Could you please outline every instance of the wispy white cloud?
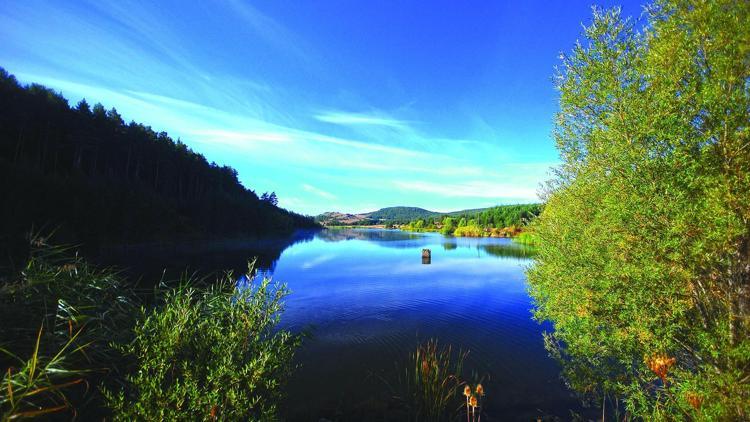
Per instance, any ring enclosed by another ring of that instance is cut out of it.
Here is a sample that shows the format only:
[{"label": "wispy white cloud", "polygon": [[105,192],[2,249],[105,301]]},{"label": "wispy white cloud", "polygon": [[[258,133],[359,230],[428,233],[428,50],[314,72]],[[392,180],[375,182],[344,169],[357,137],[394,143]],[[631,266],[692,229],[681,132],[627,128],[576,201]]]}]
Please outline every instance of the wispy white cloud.
[{"label": "wispy white cloud", "polygon": [[311,58],[311,48],[302,40],[286,27],[267,15],[263,13],[257,8],[247,2],[239,0],[227,0],[226,3],[235,13],[239,17],[262,39],[269,44],[284,52],[289,53],[298,58],[309,62]]},{"label": "wispy white cloud", "polygon": [[244,145],[256,142],[271,142],[275,143],[282,142],[291,142],[294,138],[283,132],[269,132],[257,131],[239,132],[216,129],[202,129],[190,132],[202,138],[209,139],[216,142],[222,142],[231,146]]},{"label": "wispy white cloud", "polygon": [[314,118],[320,121],[345,126],[358,126],[363,125],[378,126],[382,126],[400,129],[405,129],[409,127],[409,122],[396,119],[384,116],[359,113],[351,113],[335,111],[330,111],[315,115]]},{"label": "wispy white cloud", "polygon": [[[304,148],[307,146],[317,145],[318,149],[327,145],[333,147],[336,155],[330,158],[339,160],[344,167],[358,167],[356,158],[353,154],[357,151],[361,151],[378,154],[377,160],[388,156],[417,157],[431,157],[430,153],[402,148],[364,142],[281,126],[273,125],[260,121],[253,121],[248,119],[242,124],[247,128],[231,130],[209,129],[200,128],[188,129],[188,133],[195,136],[196,140],[206,143],[214,143],[234,147],[239,151],[246,150],[255,150],[255,142],[291,142],[295,143],[295,148],[283,151],[289,159],[297,155],[304,159],[311,162],[317,157],[323,159],[323,150],[319,149],[317,153]],[[376,168],[377,164],[361,161],[361,168]],[[383,169],[393,170],[392,165]],[[341,161],[343,157],[347,157],[347,161]]]},{"label": "wispy white cloud", "polygon": [[[313,116],[316,120],[334,124],[353,133],[357,138],[366,141],[371,144],[385,144],[415,151],[428,151],[433,158],[440,155],[454,162],[458,161],[463,157],[474,155],[487,157],[493,156],[500,160],[507,159],[507,153],[497,146],[483,140],[462,138],[451,138],[443,136],[435,136],[424,131],[418,121],[401,118],[394,115],[403,114],[415,114],[408,106],[395,112],[375,109],[368,112],[350,112],[338,110],[331,110],[318,113]],[[430,160],[430,165],[422,167],[433,174],[440,168],[434,160]],[[407,171],[413,168],[415,172],[422,162],[413,162],[402,170]],[[446,173],[443,166],[441,172]]]},{"label": "wispy white cloud", "polygon": [[470,181],[454,183],[437,183],[421,181],[395,181],[393,185],[399,189],[440,195],[447,197],[493,198],[500,200],[505,200],[512,199],[533,201],[537,199],[536,190],[533,188],[492,181]]},{"label": "wispy white cloud", "polygon": [[[225,163],[239,168],[245,163],[255,166],[293,166],[296,170],[309,169],[317,175],[312,182],[301,184],[296,194],[307,192],[319,198],[317,203],[311,196],[304,200],[288,197],[281,202],[292,209],[322,211],[332,207],[324,201],[338,200],[340,196],[316,187],[316,181],[340,188],[348,197],[352,190],[376,192],[378,197],[415,197],[430,198],[447,200],[463,198],[474,203],[518,201],[537,201],[536,190],[551,163],[500,163],[490,168],[458,153],[438,154],[432,149],[422,150],[363,141],[273,123],[249,116],[244,116],[185,100],[137,91],[115,91],[105,88],[34,75],[22,74],[22,79],[38,81],[88,99],[105,98],[116,104],[123,117],[156,124],[156,130],[167,129],[174,135],[183,137],[185,142],[194,147],[198,144],[222,148],[230,154],[231,160]],[[261,186],[256,183],[260,169],[254,175],[241,171],[253,188],[280,190],[278,186]],[[427,138],[404,127],[399,130],[427,142]],[[351,209],[364,207],[351,203],[341,206]],[[196,149],[203,152],[211,150],[200,145]],[[457,145],[453,151],[461,151],[462,145]],[[379,208],[374,202],[368,210]]]},{"label": "wispy white cloud", "polygon": [[[534,155],[515,131],[501,130],[497,122],[480,118],[496,112],[449,102],[455,113],[445,120],[445,109],[416,90],[402,88],[398,74],[384,75],[375,89],[365,76],[366,87],[354,82],[361,74],[339,75],[341,60],[349,62],[351,57],[335,55],[341,51],[309,34],[311,29],[276,7],[242,0],[208,0],[204,2],[142,2],[138,0],[83,0],[76,2],[32,0],[0,6],[0,37],[5,43],[0,52],[0,62],[24,82],[38,82],[62,91],[74,103],[82,97],[117,108],[126,120],[131,119],[170,133],[213,161],[237,168],[242,181],[257,191],[276,191],[284,205],[303,212],[330,206],[334,197],[341,210],[371,210],[387,205],[416,205],[435,209],[487,203],[510,196],[534,197],[533,192],[545,173],[533,163],[527,168],[512,163]],[[200,20],[202,28],[197,32],[188,17]]]},{"label": "wispy white cloud", "polygon": [[302,188],[306,191],[314,194],[324,198],[333,200],[337,198],[336,195],[313,186],[309,184],[302,184]]},{"label": "wispy white cloud", "polygon": [[427,157],[432,154],[426,152],[397,147],[390,146],[346,139],[325,135],[310,133],[308,133],[308,139],[318,142],[328,143],[356,148],[364,149],[391,154],[403,155],[417,157]]}]

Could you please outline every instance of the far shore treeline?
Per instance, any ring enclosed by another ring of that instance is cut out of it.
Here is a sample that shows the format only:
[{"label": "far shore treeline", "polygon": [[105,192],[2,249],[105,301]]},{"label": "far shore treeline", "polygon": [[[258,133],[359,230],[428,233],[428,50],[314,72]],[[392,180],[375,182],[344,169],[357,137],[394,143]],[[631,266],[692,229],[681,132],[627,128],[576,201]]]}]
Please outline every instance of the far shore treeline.
[{"label": "far shore treeline", "polygon": [[500,205],[492,207],[472,209],[449,212],[437,212],[415,207],[409,207],[401,206],[384,208],[370,213],[354,214],[347,214],[335,212],[328,212],[317,216],[315,220],[326,226],[381,226],[387,228],[398,228],[410,231],[435,231],[447,235],[479,237],[485,236],[504,237],[514,237],[520,235],[524,227],[528,226],[531,221],[542,212],[543,205],[538,203],[525,204]]},{"label": "far shore treeline", "polygon": [[312,219],[278,207],[276,194],[259,195],[241,184],[233,168],[208,162],[204,156],[193,151],[179,140],[174,140],[165,132],[157,132],[142,123],[126,123],[114,108],[108,110],[101,104],[89,105],[84,99],[72,108],[62,95],[38,84],[23,85],[0,67],[0,186],[4,199],[0,212],[0,242],[15,242],[33,228],[43,232],[56,231],[57,238],[66,242],[94,243],[217,237],[258,236],[291,232],[295,228],[316,226]]},{"label": "far shore treeline", "polygon": [[484,209],[463,211],[445,214],[432,217],[416,219],[401,227],[406,230],[419,231],[438,231],[446,235],[474,237],[514,237],[519,235],[522,231],[534,218],[540,214],[543,208],[541,204],[519,204],[515,205],[503,205]]}]

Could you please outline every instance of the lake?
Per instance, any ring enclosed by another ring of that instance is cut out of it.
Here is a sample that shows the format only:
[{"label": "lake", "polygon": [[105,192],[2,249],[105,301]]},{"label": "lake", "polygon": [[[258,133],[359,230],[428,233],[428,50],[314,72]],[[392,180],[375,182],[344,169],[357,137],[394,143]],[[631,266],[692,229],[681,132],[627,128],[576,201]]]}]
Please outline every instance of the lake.
[{"label": "lake", "polygon": [[[400,415],[391,408],[393,391],[410,355],[419,344],[433,337],[458,349],[469,350],[464,373],[473,383],[481,379],[487,393],[482,420],[534,420],[538,417],[553,416],[569,419],[571,410],[587,415],[559,377],[560,368],[546,353],[541,332],[552,329],[531,319],[532,303],[526,291],[524,268],[533,261],[530,249],[501,238],[453,238],[434,233],[420,233],[375,229],[331,229],[315,232],[301,232],[291,238],[256,241],[196,242],[135,247],[109,254],[114,263],[138,263],[137,273],[151,275],[144,278],[157,279],[165,267],[175,277],[187,267],[202,274],[221,269],[244,270],[247,260],[257,255],[260,274],[286,284],[291,290],[281,324],[285,328],[310,334],[296,356],[299,366],[288,386],[288,399],[281,412],[289,419],[305,421],[334,420],[395,420]],[[422,264],[422,248],[432,249],[431,264]],[[457,407],[463,398],[457,397]]]},{"label": "lake", "polygon": [[[325,230],[286,248],[266,274],[288,285],[291,291],[281,325],[296,330],[309,330],[311,335],[298,354],[299,369],[290,383],[288,417],[300,420],[317,420],[321,417],[359,420],[370,414],[374,420],[387,412],[388,385],[396,381],[398,367],[402,368],[417,345],[429,338],[469,351],[466,374],[475,372],[473,379],[483,378],[487,396],[485,404],[486,420],[526,420],[548,414],[569,418],[568,409],[577,409],[579,405],[559,379],[559,366],[546,355],[541,333],[546,328],[531,319],[531,300],[526,291],[524,268],[531,263],[529,250],[506,239],[492,238],[453,238],[434,233],[412,233],[390,230],[366,229]],[[432,250],[430,265],[422,264],[421,252],[424,247]]]}]

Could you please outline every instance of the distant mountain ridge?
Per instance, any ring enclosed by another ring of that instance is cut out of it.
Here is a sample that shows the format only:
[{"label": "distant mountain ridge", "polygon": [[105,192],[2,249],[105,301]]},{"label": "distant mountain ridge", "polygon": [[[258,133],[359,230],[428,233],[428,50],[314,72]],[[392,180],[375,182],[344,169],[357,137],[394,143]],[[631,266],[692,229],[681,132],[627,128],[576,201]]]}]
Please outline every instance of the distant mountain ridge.
[{"label": "distant mountain ridge", "polygon": [[447,212],[440,212],[432,211],[417,207],[396,206],[383,208],[373,212],[355,214],[335,212],[326,212],[315,217],[315,220],[321,224],[329,226],[334,225],[365,225],[388,224],[405,224],[418,219],[425,219],[440,216],[456,216],[466,214],[476,214],[495,207],[478,208]]}]

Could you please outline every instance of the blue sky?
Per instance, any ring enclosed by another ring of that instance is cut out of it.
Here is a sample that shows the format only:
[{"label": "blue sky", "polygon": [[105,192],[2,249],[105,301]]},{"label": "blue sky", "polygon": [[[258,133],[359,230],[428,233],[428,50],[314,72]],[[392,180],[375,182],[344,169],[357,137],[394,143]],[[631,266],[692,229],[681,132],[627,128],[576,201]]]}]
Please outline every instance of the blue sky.
[{"label": "blue sky", "polygon": [[48,1],[6,1],[0,9],[0,65],[24,82],[37,82],[61,91],[74,104],[81,98],[115,108],[125,117],[168,132],[211,160],[237,168],[242,183],[258,192],[276,191],[283,206],[309,215],[331,210],[361,212],[400,204],[444,211],[512,203],[537,201],[537,190],[559,158],[550,134],[558,97],[551,80],[561,52],[568,52],[581,34],[581,24],[591,22],[591,6],[622,5],[624,15],[641,16],[640,2],[604,1],[378,1],[328,0],[296,2],[227,0],[223,1]]}]

